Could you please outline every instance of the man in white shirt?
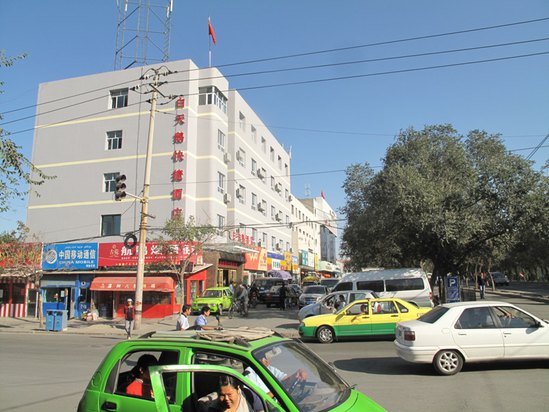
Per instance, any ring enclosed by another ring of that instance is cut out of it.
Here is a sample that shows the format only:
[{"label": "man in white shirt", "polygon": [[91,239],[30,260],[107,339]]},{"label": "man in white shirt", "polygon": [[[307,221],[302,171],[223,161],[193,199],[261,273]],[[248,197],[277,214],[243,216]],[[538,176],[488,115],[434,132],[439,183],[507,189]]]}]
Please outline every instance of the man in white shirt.
[{"label": "man in white shirt", "polygon": [[191,311],[191,307],[185,304],[182,308],[181,311],[180,315],[177,320],[176,326],[176,330],[186,330],[188,329],[190,325],[189,324],[188,317]]}]

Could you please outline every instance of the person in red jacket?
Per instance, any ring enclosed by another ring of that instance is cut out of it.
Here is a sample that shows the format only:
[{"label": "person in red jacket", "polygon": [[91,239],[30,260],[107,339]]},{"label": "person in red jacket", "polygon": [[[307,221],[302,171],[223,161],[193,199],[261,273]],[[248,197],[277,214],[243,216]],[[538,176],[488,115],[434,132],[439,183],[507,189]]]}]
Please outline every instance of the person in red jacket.
[{"label": "person in red jacket", "polygon": [[127,339],[131,339],[132,331],[134,326],[135,312],[135,308],[133,305],[133,300],[131,299],[127,299],[127,303],[124,309],[125,319],[125,328],[127,335]]},{"label": "person in red jacket", "polygon": [[158,364],[157,358],[150,354],[143,354],[138,360],[137,364],[133,370],[133,374],[135,375],[135,380],[131,383],[130,383],[126,389],[126,393],[148,399],[154,399],[150,378],[149,366],[153,366]]}]

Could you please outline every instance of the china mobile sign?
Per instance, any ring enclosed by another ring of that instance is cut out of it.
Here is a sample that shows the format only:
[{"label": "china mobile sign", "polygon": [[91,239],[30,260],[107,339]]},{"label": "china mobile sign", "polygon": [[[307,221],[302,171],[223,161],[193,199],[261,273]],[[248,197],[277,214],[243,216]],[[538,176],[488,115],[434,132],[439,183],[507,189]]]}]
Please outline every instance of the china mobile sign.
[{"label": "china mobile sign", "polygon": [[[176,264],[188,258],[191,263],[199,264],[203,264],[203,257],[201,252],[196,253],[193,244],[189,243],[178,243],[174,242],[166,245],[158,242],[147,242],[145,253],[145,264],[150,264],[154,263],[161,264]],[[122,242],[104,243],[99,244],[99,260],[98,264],[100,267],[119,266],[137,266],[138,262],[139,245],[131,249],[126,248]]]}]

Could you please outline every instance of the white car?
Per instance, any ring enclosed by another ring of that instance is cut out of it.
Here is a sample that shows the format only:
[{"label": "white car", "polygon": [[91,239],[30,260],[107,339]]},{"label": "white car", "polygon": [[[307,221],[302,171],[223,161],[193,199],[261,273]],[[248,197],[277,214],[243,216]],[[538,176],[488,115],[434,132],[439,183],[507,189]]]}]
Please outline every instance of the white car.
[{"label": "white car", "polygon": [[432,363],[436,371],[443,375],[454,375],[461,370],[465,362],[477,362],[519,359],[549,359],[549,322],[541,319],[509,303],[493,301],[484,302],[462,302],[446,304],[438,306],[418,319],[397,324],[395,345],[398,356],[407,361],[417,363]]}]

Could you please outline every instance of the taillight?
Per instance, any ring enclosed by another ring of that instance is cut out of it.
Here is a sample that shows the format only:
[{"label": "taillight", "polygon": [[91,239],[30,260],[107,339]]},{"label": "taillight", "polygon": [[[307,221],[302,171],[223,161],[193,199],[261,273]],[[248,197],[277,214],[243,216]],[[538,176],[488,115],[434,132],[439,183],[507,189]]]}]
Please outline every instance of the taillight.
[{"label": "taillight", "polygon": [[415,332],[410,330],[405,330],[404,333],[404,340],[407,341],[415,341]]}]

